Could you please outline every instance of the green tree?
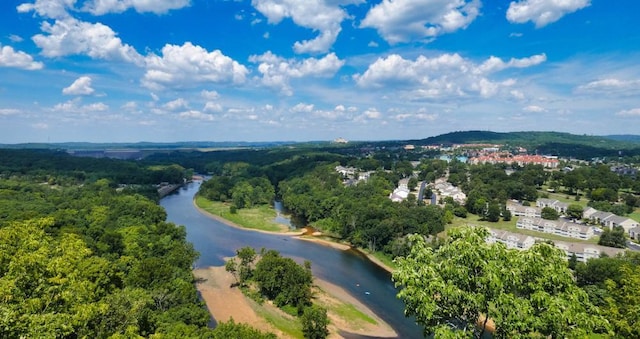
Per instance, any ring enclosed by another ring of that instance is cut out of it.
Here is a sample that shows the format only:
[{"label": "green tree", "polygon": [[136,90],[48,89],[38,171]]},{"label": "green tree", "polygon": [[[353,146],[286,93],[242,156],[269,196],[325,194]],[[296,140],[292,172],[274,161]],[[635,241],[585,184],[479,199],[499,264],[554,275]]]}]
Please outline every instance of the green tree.
[{"label": "green tree", "polygon": [[576,219],[582,219],[583,213],[583,208],[581,205],[577,204],[571,204],[567,207],[566,214],[569,218]]},{"label": "green tree", "polygon": [[248,246],[241,248],[236,251],[237,257],[241,260],[238,268],[239,274],[239,280],[240,284],[244,284],[247,280],[251,278],[253,271],[252,266],[251,266],[256,258],[256,251],[251,247]]},{"label": "green tree", "polygon": [[[587,294],[576,285],[572,273],[569,269],[563,252],[547,244],[540,243],[525,251],[510,250],[501,244],[489,244],[485,241],[489,231],[484,228],[459,228],[449,231],[449,238],[437,249],[431,249],[422,236],[412,236],[410,254],[396,259],[399,268],[392,274],[396,285],[404,288],[397,294],[406,304],[405,313],[416,317],[416,321],[425,326],[425,333],[461,337],[481,337],[486,331],[489,318],[495,323],[494,336],[498,338],[513,338],[539,336],[556,338],[584,336],[595,331],[608,331],[608,322],[598,314],[598,309],[589,302]],[[481,319],[479,326],[475,324]]]},{"label": "green tree", "polygon": [[329,323],[326,309],[318,306],[313,305],[305,308],[300,320],[302,324],[302,328],[303,334],[305,338],[314,339],[323,339],[327,337],[329,333],[327,327]]},{"label": "green tree", "polygon": [[620,248],[626,248],[626,243],[625,230],[620,226],[616,226],[613,230],[605,229],[600,236],[598,244],[604,246]]},{"label": "green tree", "polygon": [[544,207],[541,212],[541,216],[543,219],[550,220],[555,220],[559,219],[559,214],[554,208],[550,207]]}]

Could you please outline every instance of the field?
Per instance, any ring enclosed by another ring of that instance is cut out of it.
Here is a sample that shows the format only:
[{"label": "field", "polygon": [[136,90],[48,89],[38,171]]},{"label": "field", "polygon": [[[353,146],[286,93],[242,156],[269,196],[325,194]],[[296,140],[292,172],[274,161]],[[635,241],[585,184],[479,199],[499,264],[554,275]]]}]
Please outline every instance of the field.
[{"label": "field", "polygon": [[196,205],[203,210],[211,214],[227,220],[233,223],[237,226],[245,228],[271,232],[284,232],[288,231],[288,226],[274,222],[276,215],[275,210],[269,206],[266,205],[250,208],[237,209],[237,213],[230,213],[230,205],[225,203],[212,201],[202,197],[198,196],[195,201]]}]

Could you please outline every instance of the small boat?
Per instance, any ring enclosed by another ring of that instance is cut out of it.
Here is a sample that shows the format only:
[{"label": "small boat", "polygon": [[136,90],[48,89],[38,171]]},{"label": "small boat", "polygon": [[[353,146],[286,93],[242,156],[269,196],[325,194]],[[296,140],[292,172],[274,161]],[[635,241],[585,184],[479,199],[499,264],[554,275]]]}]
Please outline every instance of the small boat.
[{"label": "small boat", "polygon": [[366,295],[370,295],[370,292],[368,291],[365,292]]}]

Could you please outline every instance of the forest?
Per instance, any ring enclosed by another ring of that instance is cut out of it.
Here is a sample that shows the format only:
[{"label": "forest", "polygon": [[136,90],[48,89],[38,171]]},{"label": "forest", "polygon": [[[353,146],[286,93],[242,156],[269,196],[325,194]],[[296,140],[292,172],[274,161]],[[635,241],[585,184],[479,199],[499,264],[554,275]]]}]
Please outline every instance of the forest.
[{"label": "forest", "polygon": [[[212,177],[203,184],[199,194],[211,200],[228,203],[231,209],[239,209],[281,201],[302,225],[310,224],[327,234],[361,248],[395,257],[411,258],[417,242],[415,235],[435,239],[454,218],[465,218],[469,212],[491,222],[505,217],[504,203],[511,199],[530,203],[543,195],[542,186],[579,199],[587,199],[590,206],[622,215],[628,214],[640,205],[640,181],[638,177],[617,175],[604,163],[577,166],[570,171],[546,171],[540,166],[509,167],[511,174],[506,173],[506,165],[469,165],[454,160],[450,163],[399,149],[376,148],[365,145],[354,147],[305,147],[290,147],[201,152],[189,151],[161,152],[137,161],[73,157],[59,150],[0,150],[3,161],[0,165],[0,296],[0,324],[9,337],[73,338],[168,337],[219,338],[230,336],[266,338],[272,337],[241,324],[221,324],[214,330],[207,328],[209,315],[197,298],[190,266],[198,255],[187,241],[184,227],[167,223],[165,213],[157,203],[155,185],[161,182],[182,183],[194,173],[208,173]],[[565,263],[580,294],[587,298],[594,311],[606,316],[606,322],[589,330],[615,337],[639,337],[640,301],[633,294],[640,286],[637,255],[629,254],[619,258],[603,258],[585,263]],[[424,204],[411,195],[404,202],[394,203],[388,197],[401,179],[409,179],[409,186],[415,186],[419,180],[431,181],[444,175],[468,195],[464,205],[445,198],[443,207]],[[307,303],[281,294],[266,284],[274,279],[260,272],[256,277],[262,293],[289,304],[303,314]],[[369,174],[368,180],[353,184],[335,170],[337,165],[354,167]],[[446,244],[442,240],[428,242],[433,252]],[[285,261],[273,252],[266,257],[274,262]],[[515,329],[504,332],[506,337],[513,337]]]}]

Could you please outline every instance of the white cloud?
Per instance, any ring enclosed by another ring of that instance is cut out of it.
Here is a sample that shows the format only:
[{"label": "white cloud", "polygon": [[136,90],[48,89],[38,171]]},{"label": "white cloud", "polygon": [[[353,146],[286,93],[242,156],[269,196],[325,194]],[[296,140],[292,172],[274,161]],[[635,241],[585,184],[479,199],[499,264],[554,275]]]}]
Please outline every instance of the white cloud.
[{"label": "white cloud", "polygon": [[189,87],[199,83],[226,83],[239,84],[244,82],[249,70],[244,66],[217,50],[210,52],[200,46],[196,46],[189,42],[187,42],[181,46],[168,44],[163,47],[161,57],[154,54],[145,57],[147,70],[142,81],[143,85],[152,89],[160,89],[166,87]]},{"label": "white cloud", "polygon": [[262,84],[266,86],[278,89],[285,95],[292,95],[293,92],[289,83],[290,79],[295,78],[301,78],[310,76],[315,77],[332,77],[344,64],[344,60],[340,60],[333,52],[319,59],[315,58],[309,58],[301,60],[287,59],[277,56],[269,51],[262,55],[256,55],[250,56],[249,60],[254,63],[259,63],[258,70],[262,75]]},{"label": "white cloud", "polygon": [[44,130],[49,129],[49,125],[47,123],[39,122],[37,123],[31,124],[31,127],[35,129]]},{"label": "white cloud", "polygon": [[65,18],[69,17],[68,10],[73,8],[77,0],[37,0],[33,3],[24,3],[17,6],[17,12],[24,13],[34,11],[39,15],[43,17],[57,19]]},{"label": "white cloud", "polygon": [[32,38],[36,45],[42,49],[42,54],[48,57],[57,57],[76,54],[83,55],[87,55],[94,59],[115,60],[130,62],[140,65],[142,64],[143,58],[132,46],[122,43],[121,39],[117,37],[115,32],[109,27],[100,23],[94,24],[77,20],[73,18],[66,18],[68,19],[56,20],[53,25],[48,22],[44,22],[41,27],[42,31],[49,34],[37,34]]},{"label": "white cloud", "polygon": [[342,21],[348,17],[347,13],[338,6],[342,3],[349,3],[354,1],[304,0],[306,1],[294,0],[252,0],[252,5],[267,18],[270,24],[277,24],[285,18],[291,18],[296,25],[311,29],[319,32],[319,35],[313,39],[300,42],[295,42],[294,49],[296,53],[323,53],[328,51],[332,46],[341,30],[340,26]]},{"label": "white cloud", "polygon": [[222,112],[223,110],[222,106],[218,103],[212,102],[206,102],[204,107],[203,110],[207,112]]},{"label": "white cloud", "polygon": [[180,112],[178,116],[183,119],[199,120],[206,121],[211,121],[215,120],[213,115],[194,110],[190,110],[188,111]]},{"label": "white cloud", "polygon": [[378,43],[374,41],[370,41],[368,44],[368,47],[373,47],[371,48],[379,47],[379,44]]},{"label": "white cloud", "polygon": [[2,108],[0,108],[0,116],[4,116],[17,115],[20,113],[20,110],[16,109]]},{"label": "white cloud", "polygon": [[219,98],[219,94],[217,91],[213,90],[212,91],[202,90],[200,93],[201,97],[202,97],[209,100],[215,100]]},{"label": "white cloud", "polygon": [[168,102],[163,105],[164,108],[171,111],[175,111],[183,109],[187,109],[189,107],[188,103],[185,99],[181,98],[179,98]]},{"label": "white cloud", "polygon": [[38,70],[44,67],[43,63],[39,62],[35,62],[32,57],[28,54],[24,52],[20,51],[16,51],[10,46],[4,46],[0,45],[0,67],[7,67],[18,68],[28,70]]},{"label": "white cloud", "polygon": [[123,109],[129,111],[136,111],[138,107],[137,103],[133,101],[129,101],[127,102],[120,107]]},{"label": "white cloud", "polygon": [[506,18],[513,23],[524,23],[530,21],[534,22],[537,28],[543,27],[560,19],[565,15],[589,6],[591,1],[589,0],[520,0],[511,2],[506,14]]},{"label": "white cloud", "polygon": [[480,65],[462,57],[458,54],[442,54],[431,58],[421,55],[414,61],[405,59],[397,54],[393,54],[383,58],[379,58],[362,74],[353,75],[358,86],[365,88],[397,88],[401,90],[410,90],[412,97],[421,98],[464,97],[474,93],[478,94],[483,97],[490,97],[495,95],[503,88],[512,87],[516,82],[513,78],[500,81],[490,80],[488,77],[491,73],[508,68],[533,66],[543,62],[546,58],[542,55],[521,59],[512,59],[507,63],[498,58],[492,57]]},{"label": "white cloud", "polygon": [[640,108],[633,108],[635,109],[623,110],[622,110],[616,113],[617,116],[624,117],[640,117]]},{"label": "white cloud", "polygon": [[87,76],[82,76],[74,81],[70,86],[63,89],[62,93],[66,95],[88,95],[93,94],[94,90],[91,86],[92,79]]},{"label": "white cloud", "polygon": [[543,52],[543,54],[534,55],[530,57],[518,59],[512,58],[507,62],[505,62],[501,59],[497,57],[492,56],[481,65],[476,71],[480,73],[484,73],[497,72],[509,68],[525,68],[540,64],[546,61],[546,56]]},{"label": "white cloud", "polygon": [[383,38],[390,43],[408,42],[413,40],[432,39],[440,35],[466,28],[478,16],[481,5],[480,0],[383,0],[382,2],[371,8],[359,27],[376,29]]},{"label": "white cloud", "polygon": [[9,39],[13,42],[22,42],[24,39],[20,36],[14,34],[10,34],[12,35],[9,35]]},{"label": "white cloud", "polygon": [[311,104],[298,103],[289,110],[296,113],[309,113],[313,111],[315,105]]},{"label": "white cloud", "polygon": [[66,102],[57,104],[53,107],[53,111],[68,113],[74,113],[83,114],[97,112],[107,111],[109,108],[109,106],[101,102],[85,105],[81,105],[81,101],[80,97],[75,98]]},{"label": "white cloud", "polygon": [[640,80],[622,80],[615,78],[606,78],[600,80],[592,81],[584,85],[578,86],[577,89],[578,92],[593,93],[618,94],[625,94],[630,95],[637,94],[640,90]]},{"label": "white cloud", "polygon": [[523,108],[523,111],[533,113],[540,113],[548,111],[544,108],[540,106],[534,105],[530,105]]}]

